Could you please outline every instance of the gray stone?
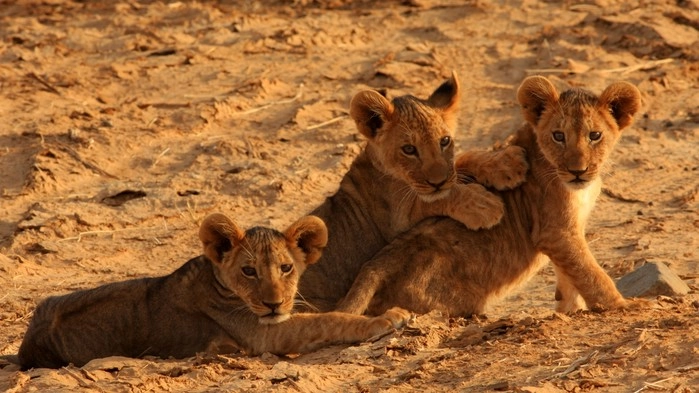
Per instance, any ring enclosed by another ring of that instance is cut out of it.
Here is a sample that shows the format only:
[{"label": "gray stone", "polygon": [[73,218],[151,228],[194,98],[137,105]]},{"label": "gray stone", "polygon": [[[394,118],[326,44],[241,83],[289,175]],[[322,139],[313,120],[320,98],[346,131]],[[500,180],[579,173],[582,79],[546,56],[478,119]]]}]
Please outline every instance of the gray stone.
[{"label": "gray stone", "polygon": [[649,297],[661,295],[670,296],[687,294],[690,289],[687,284],[666,265],[660,262],[647,262],[647,263],[619,279],[616,284],[617,288],[624,297]]}]

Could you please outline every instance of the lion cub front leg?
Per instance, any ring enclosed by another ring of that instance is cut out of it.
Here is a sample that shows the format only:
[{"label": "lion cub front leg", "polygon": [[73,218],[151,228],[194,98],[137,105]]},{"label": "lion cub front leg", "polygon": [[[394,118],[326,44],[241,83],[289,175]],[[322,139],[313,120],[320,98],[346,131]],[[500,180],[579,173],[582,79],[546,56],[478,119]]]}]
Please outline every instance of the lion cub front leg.
[{"label": "lion cub front leg", "polygon": [[579,310],[582,304],[577,298],[579,293],[589,309],[598,310],[618,309],[627,307],[628,303],[618,291],[613,281],[597,262],[590,250],[583,236],[571,236],[552,243],[557,247],[551,247],[543,252],[549,256],[554,265],[557,278],[557,293],[561,298],[557,307],[558,312],[571,312]]},{"label": "lion cub front leg", "polygon": [[556,311],[564,313],[572,313],[586,308],[585,300],[583,300],[570,277],[566,275],[564,271],[556,265],[554,263],[554,269],[556,276],[556,290],[555,294],[556,306]]},{"label": "lion cub front leg", "polygon": [[305,313],[295,314],[288,320],[277,324],[264,326],[265,330],[259,337],[259,345],[254,346],[253,354],[260,354],[266,352],[277,354],[303,353],[312,351],[327,345],[360,342],[389,333],[404,326],[411,318],[411,313],[397,306],[376,317],[370,317],[339,312],[315,313]]},{"label": "lion cub front leg", "polygon": [[476,182],[485,186],[501,190],[506,190],[515,188],[525,181],[527,172],[529,167],[526,152],[522,147],[509,145],[503,148],[492,151],[470,151],[462,153],[456,160],[456,167],[460,176],[470,176],[474,177]]}]

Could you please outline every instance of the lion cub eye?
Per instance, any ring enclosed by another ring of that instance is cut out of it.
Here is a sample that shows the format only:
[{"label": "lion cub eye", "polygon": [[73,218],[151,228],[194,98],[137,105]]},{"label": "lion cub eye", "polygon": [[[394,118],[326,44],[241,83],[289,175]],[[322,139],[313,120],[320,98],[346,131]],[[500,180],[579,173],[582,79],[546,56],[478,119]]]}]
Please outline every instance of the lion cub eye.
[{"label": "lion cub eye", "polygon": [[404,154],[409,155],[417,155],[417,148],[413,145],[408,144],[401,147],[401,148]]},{"label": "lion cub eye", "polygon": [[602,133],[597,131],[594,131],[589,133],[589,139],[592,141],[596,141],[600,139],[602,135]]},{"label": "lion cub eye", "polygon": [[288,273],[292,270],[293,266],[292,264],[282,264],[280,268],[283,273]]},{"label": "lion cub eye", "polygon": [[559,131],[554,131],[552,135],[555,142],[564,142],[565,140],[565,135],[563,132]]},{"label": "lion cub eye", "polygon": [[241,269],[244,276],[245,275],[246,277],[250,277],[252,278],[256,277],[256,269],[252,267],[246,266]]},{"label": "lion cub eye", "polygon": [[451,138],[450,136],[446,136],[440,139],[440,146],[443,148],[445,148],[449,146],[451,142]]}]

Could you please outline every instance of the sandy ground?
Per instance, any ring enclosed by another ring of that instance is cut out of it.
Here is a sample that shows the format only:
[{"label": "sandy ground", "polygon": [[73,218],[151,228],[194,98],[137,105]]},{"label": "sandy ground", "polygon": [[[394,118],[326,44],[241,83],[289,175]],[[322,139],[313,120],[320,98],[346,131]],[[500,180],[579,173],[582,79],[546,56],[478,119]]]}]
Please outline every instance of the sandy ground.
[{"label": "sandy ground", "polygon": [[615,163],[588,228],[592,249],[611,277],[617,278],[648,261],[664,261],[690,285],[690,295],[654,299],[651,310],[563,316],[553,312],[553,273],[546,268],[521,291],[478,318],[466,320],[421,315],[411,327],[373,343],[330,348],[295,358],[222,356],[174,360],[108,358],[82,367],[20,372],[16,365],[0,360],[0,390],[12,392],[51,391],[303,391],[374,391],[698,392],[699,380],[699,1],[687,0],[557,2],[412,0],[403,2],[333,0],[188,2],[19,0],[0,3],[0,355],[15,355],[37,302],[43,297],[133,277],[166,274],[200,252],[197,225],[206,214],[222,210],[244,226],[267,225],[283,228],[331,194],[363,144],[347,114],[351,95],[365,88],[386,88],[391,95],[411,93],[424,97],[455,69],[464,88],[458,138],[459,149],[486,147],[504,138],[522,121],[513,94],[525,75],[545,74],[557,84],[583,86],[598,92],[615,79],[635,83],[643,93],[644,106],[634,126],[625,132],[613,157]]}]

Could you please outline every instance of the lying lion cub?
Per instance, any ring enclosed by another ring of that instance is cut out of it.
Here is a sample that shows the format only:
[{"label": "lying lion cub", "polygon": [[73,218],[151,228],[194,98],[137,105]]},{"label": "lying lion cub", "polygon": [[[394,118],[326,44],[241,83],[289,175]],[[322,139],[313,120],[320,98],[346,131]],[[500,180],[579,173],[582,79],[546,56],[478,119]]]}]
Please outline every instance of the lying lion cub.
[{"label": "lying lion cub", "polygon": [[397,236],[425,218],[432,216],[449,216],[471,229],[489,228],[497,224],[502,217],[504,208],[500,198],[482,187],[486,185],[499,189],[513,188],[523,181],[527,168],[523,150],[516,146],[494,153],[486,153],[475,174],[480,184],[460,184],[454,165],[454,144],[453,137],[459,99],[459,85],[455,73],[426,99],[405,95],[389,100],[376,91],[364,91],[356,94],[350,104],[350,114],[359,130],[367,139],[367,146],[357,157],[343,179],[337,192],[311,213],[322,218],[329,228],[328,250],[323,254],[322,263],[311,266],[299,283],[299,291],[305,300],[321,310],[332,310],[350,288],[362,265]]},{"label": "lying lion cub", "polygon": [[[425,221],[395,241],[364,265],[353,286],[337,310],[359,314],[380,312],[396,305],[421,314],[437,308],[452,315],[468,315],[482,312],[491,299],[507,294],[513,287],[531,277],[549,258],[553,262],[557,278],[557,310],[570,313],[583,307],[602,309],[624,308],[629,304],[616,289],[613,281],[598,264],[590,251],[584,235],[585,224],[601,188],[600,174],[623,129],[630,125],[640,106],[640,92],[631,84],[620,82],[608,86],[599,97],[583,89],[572,89],[559,94],[547,79],[535,76],[525,79],[516,94],[527,124],[514,135],[511,144],[526,149],[530,170],[524,184],[512,190],[500,192],[507,208],[500,224],[488,230],[472,231],[455,221],[447,219],[433,219]],[[458,170],[468,173],[477,168],[483,158],[466,155],[457,159]]]},{"label": "lying lion cub", "polygon": [[18,353],[22,368],[41,367],[60,367],[70,363],[80,367],[91,359],[115,355],[140,357],[148,355],[179,358],[191,356],[198,352],[240,348],[250,354],[269,352],[280,354],[307,352],[328,344],[358,342],[389,331],[402,325],[411,314],[395,307],[380,317],[370,318],[334,312],[322,314],[291,314],[299,278],[308,265],[317,262],[327,241],[327,230],[321,219],[309,215],[294,223],[283,234],[273,229],[257,227],[242,232],[229,218],[219,213],[206,217],[200,228],[200,237],[204,246],[204,255],[191,260],[168,276],[124,281],[47,299],[38,306]]}]

